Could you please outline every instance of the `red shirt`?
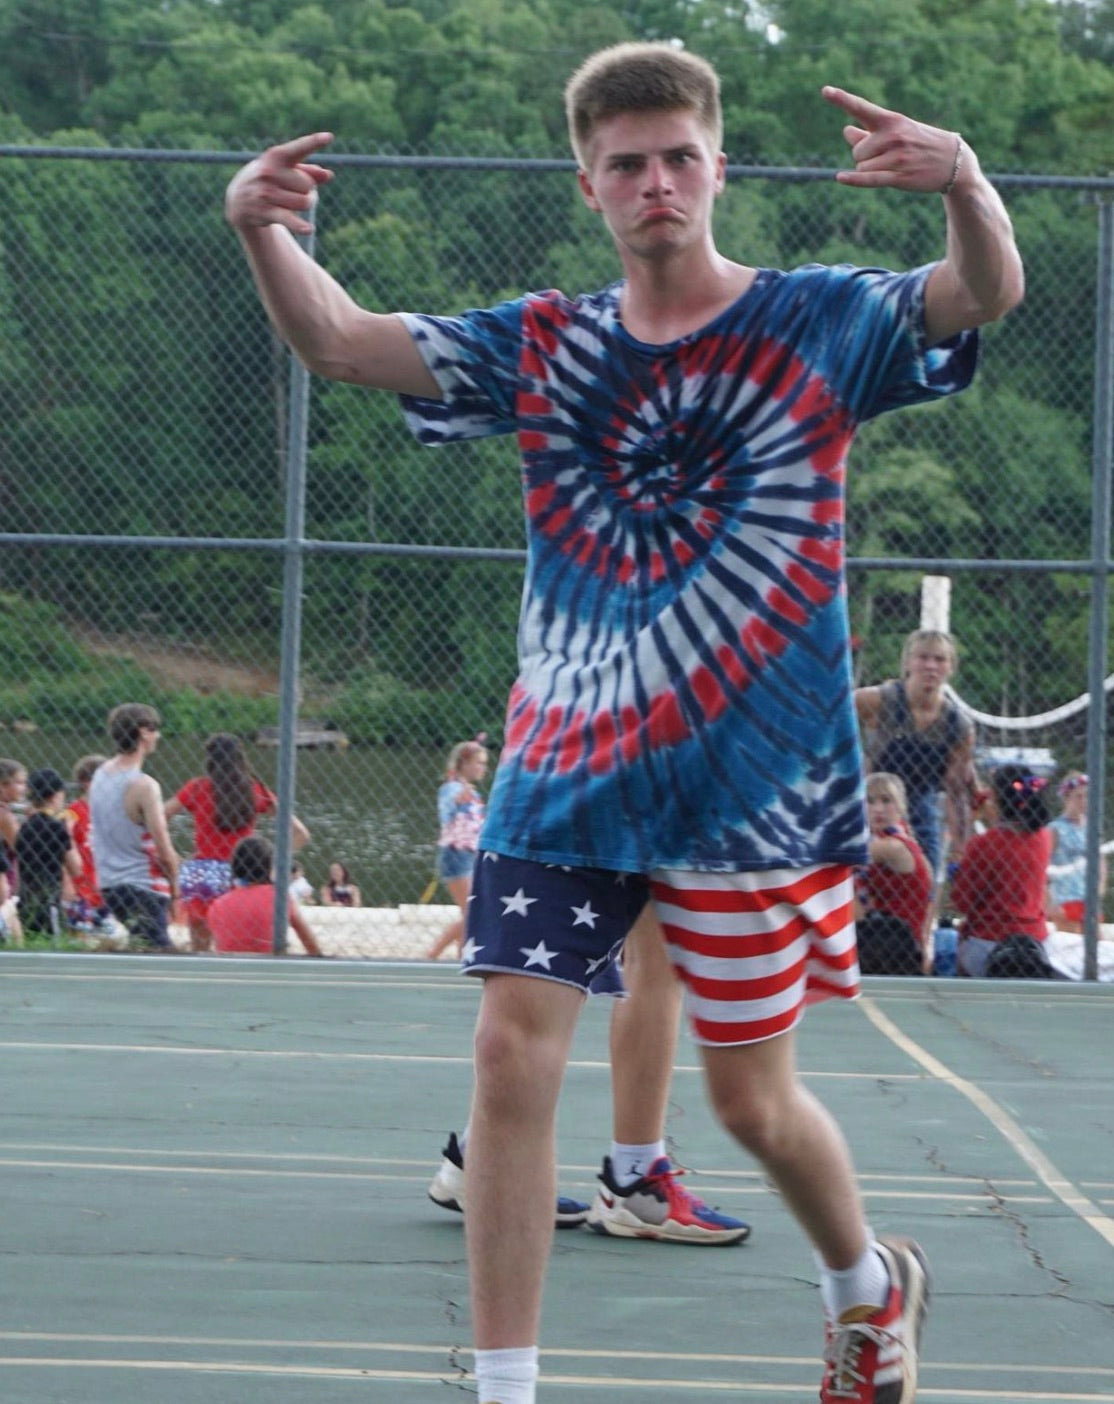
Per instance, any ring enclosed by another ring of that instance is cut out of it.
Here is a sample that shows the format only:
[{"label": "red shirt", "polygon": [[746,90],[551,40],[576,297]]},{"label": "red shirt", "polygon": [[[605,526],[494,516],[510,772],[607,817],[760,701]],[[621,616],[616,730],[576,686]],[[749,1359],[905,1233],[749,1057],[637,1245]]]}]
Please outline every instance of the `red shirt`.
[{"label": "red shirt", "polygon": [[890,835],[905,846],[914,859],[914,869],[908,873],[900,873],[881,864],[871,863],[862,870],[862,900],[866,909],[896,916],[908,925],[919,943],[923,940],[925,923],[931,898],[932,886],[931,870],[920,846],[912,836],[899,832]]},{"label": "red shirt", "polygon": [[214,900],[208,910],[206,919],[213,936],[216,949],[220,952],[255,953],[270,954],[273,948],[272,928],[275,894],[275,885],[271,883],[260,883],[235,888]]},{"label": "red shirt", "polygon": [[82,861],[82,873],[72,879],[75,895],[93,907],[103,906],[103,898],[99,890],[91,844],[90,808],[88,798],[83,795],[70,805],[65,816],[70,822],[72,838]]},{"label": "red shirt", "polygon": [[1043,941],[1048,936],[1045,917],[1046,873],[1052,850],[1052,833],[1047,827],[1028,834],[997,826],[970,839],[951,891],[954,904],[965,918],[962,934],[990,941],[1000,941],[1013,934],[1024,934]]},{"label": "red shirt", "polygon": [[[254,831],[254,817],[247,825],[235,830],[227,831],[217,828],[215,798],[212,782],[207,776],[190,779],[178,792],[175,799],[193,816],[195,828],[194,857],[201,859],[213,859],[227,862],[239,840]],[[276,796],[258,781],[253,780],[253,800],[255,815],[266,814],[276,807]]]}]

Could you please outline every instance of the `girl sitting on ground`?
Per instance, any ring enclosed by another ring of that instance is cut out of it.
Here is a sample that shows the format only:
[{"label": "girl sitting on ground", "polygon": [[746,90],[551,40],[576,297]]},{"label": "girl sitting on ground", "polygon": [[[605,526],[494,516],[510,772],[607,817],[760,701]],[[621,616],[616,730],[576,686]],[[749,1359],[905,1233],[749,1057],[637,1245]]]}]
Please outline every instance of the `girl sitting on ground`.
[{"label": "girl sitting on ground", "polygon": [[932,875],[924,853],[909,828],[905,785],[898,775],[878,771],[867,778],[866,787],[870,860],[856,875],[855,914],[860,968],[863,974],[919,975],[927,971],[931,951],[926,932],[932,896]]}]

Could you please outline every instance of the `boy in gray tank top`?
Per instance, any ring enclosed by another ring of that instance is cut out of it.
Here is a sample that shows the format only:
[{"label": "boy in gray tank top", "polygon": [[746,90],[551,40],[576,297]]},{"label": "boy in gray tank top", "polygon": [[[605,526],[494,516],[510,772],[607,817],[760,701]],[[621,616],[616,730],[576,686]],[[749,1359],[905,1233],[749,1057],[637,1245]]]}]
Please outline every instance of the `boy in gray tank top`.
[{"label": "boy in gray tank top", "polygon": [[179,858],[170,841],[159,784],[142,770],[146,759],[157,747],[161,720],[156,710],[143,704],[126,703],[111,710],[106,726],[117,753],[95,771],[90,789],[91,836],[95,864],[106,905],[142,948],[173,950],[168,931],[169,908],[178,893]]}]

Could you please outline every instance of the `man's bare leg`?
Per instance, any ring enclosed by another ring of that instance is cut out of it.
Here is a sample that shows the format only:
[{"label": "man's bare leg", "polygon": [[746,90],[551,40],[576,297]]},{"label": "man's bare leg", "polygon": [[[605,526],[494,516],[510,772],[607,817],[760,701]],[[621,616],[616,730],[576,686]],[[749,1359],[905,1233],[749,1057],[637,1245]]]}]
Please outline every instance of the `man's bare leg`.
[{"label": "man's bare leg", "polygon": [[711,1103],[725,1129],[763,1164],[828,1268],[848,1269],[861,1258],[869,1239],[850,1153],[842,1133],[829,1113],[801,1083],[797,1075],[795,1035],[791,1032],[759,1043],[729,1047],[703,1047],[702,1051]]},{"label": "man's bare leg", "polygon": [[613,1141],[635,1145],[662,1141],[678,1037],[682,990],[670,963],[661,929],[651,906],[646,906],[628,935],[623,950],[623,975],[629,996],[615,1000],[610,1029],[610,1048],[613,1106]]},{"label": "man's bare leg", "polygon": [[467,1235],[471,1285],[471,1305],[476,1346],[479,1350],[532,1346],[537,1342],[542,1291],[553,1230],[553,1206],[556,1189],[554,1124],[556,1105],[583,996],[578,990],[552,981],[508,974],[486,976],[475,1041],[475,1085],[467,1153]]}]

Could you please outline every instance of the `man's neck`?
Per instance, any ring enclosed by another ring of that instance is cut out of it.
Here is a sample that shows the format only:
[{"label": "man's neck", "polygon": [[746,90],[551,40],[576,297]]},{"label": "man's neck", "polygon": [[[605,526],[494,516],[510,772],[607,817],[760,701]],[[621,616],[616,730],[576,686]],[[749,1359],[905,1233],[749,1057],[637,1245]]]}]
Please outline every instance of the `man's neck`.
[{"label": "man's neck", "polygon": [[716,252],[701,249],[673,259],[649,260],[624,257],[625,286],[621,295],[620,311],[624,327],[636,339],[652,344],[667,344],[701,329],[733,303],[752,285],[755,269],[723,259]]},{"label": "man's neck", "polygon": [[143,765],[144,755],[142,748],[132,752],[116,754],[111,763],[114,768],[118,770],[134,769],[141,770]]}]

